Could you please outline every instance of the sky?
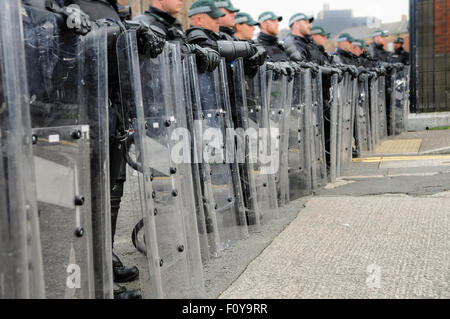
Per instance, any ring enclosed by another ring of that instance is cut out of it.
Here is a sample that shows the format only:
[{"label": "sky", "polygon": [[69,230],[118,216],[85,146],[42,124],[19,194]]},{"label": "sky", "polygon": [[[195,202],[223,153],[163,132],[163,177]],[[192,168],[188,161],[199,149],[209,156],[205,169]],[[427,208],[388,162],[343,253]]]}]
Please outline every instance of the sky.
[{"label": "sky", "polygon": [[324,4],[327,3],[330,5],[330,10],[335,10],[352,8],[355,16],[374,16],[382,20],[383,23],[400,21],[403,14],[408,15],[409,7],[409,0],[319,0],[300,1],[284,0],[232,0],[233,5],[245,12],[250,13],[255,21],[261,13],[265,11],[273,11],[277,14],[283,16],[280,29],[288,27],[288,20],[294,14],[300,12],[315,16],[322,10]]}]

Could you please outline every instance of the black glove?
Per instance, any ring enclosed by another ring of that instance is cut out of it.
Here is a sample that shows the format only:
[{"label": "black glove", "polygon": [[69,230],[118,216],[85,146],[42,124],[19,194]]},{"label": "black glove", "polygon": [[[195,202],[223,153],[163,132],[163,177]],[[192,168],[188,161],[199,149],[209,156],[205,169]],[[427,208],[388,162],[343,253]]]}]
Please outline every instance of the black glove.
[{"label": "black glove", "polygon": [[76,34],[85,35],[90,32],[92,28],[89,16],[82,11],[78,5],[72,4],[68,6],[64,7],[60,7],[56,1],[50,0],[46,0],[46,8],[50,11],[61,14],[65,18],[66,26],[69,30],[74,31]]},{"label": "black glove", "polygon": [[363,75],[367,75],[368,73],[368,71],[363,67],[361,66],[357,68],[358,73],[358,77],[361,77]]},{"label": "black glove", "polygon": [[338,68],[333,67],[329,67],[330,73],[331,75],[335,75],[335,73],[338,77],[338,82],[341,82],[342,81],[344,77],[343,75],[343,71]]},{"label": "black glove", "polygon": [[275,81],[279,79],[283,74],[282,68],[280,67],[279,63],[273,62],[267,62],[266,65],[266,70],[268,71],[272,71],[273,73],[273,78]]},{"label": "black glove", "polygon": [[199,72],[203,73],[207,71],[212,72],[218,67],[221,61],[221,57],[219,53],[212,49],[207,47],[203,48],[198,45],[194,44],[186,44],[186,45],[190,52],[196,54],[197,67]]},{"label": "black glove", "polygon": [[359,72],[357,68],[355,67],[357,66],[351,65],[345,65],[344,67],[346,72],[347,72],[354,78],[358,77]]},{"label": "black glove", "polygon": [[255,52],[255,53],[253,56],[249,57],[247,63],[250,63],[251,65],[258,66],[262,66],[265,62],[267,58],[267,52],[263,46],[255,44],[251,44],[252,47]]},{"label": "black glove", "polygon": [[402,71],[404,69],[405,65],[401,63],[396,63],[394,64],[395,68],[399,71]]},{"label": "black glove", "polygon": [[289,82],[291,82],[294,78],[295,74],[295,70],[294,69],[289,62],[280,62],[280,64],[283,69],[283,75],[287,76]]},{"label": "black glove", "polygon": [[369,74],[369,79],[372,79],[370,80],[377,78],[378,76],[376,72],[370,71]]},{"label": "black glove", "polygon": [[141,54],[147,55],[154,59],[161,54],[164,48],[166,40],[164,32],[156,26],[148,26],[145,22],[141,21],[131,21],[127,20],[129,21],[125,21],[125,27],[129,30],[135,30],[136,32],[138,44],[138,49]]},{"label": "black glove", "polygon": [[305,68],[310,69],[312,74],[318,74],[319,72],[319,66],[311,62],[307,62],[301,61],[303,62],[299,62],[299,65],[303,68]]},{"label": "black glove", "polygon": [[244,72],[248,77],[253,78],[255,77],[260,67],[261,66],[256,65],[252,65],[252,64],[245,63],[244,66]]},{"label": "black glove", "polygon": [[302,70],[301,66],[296,62],[292,61],[289,62],[290,65],[293,69],[296,75],[300,74]]},{"label": "black glove", "polygon": [[387,74],[386,69],[383,67],[375,67],[377,68],[372,68],[370,69],[371,71],[376,73],[379,76],[386,76]]}]

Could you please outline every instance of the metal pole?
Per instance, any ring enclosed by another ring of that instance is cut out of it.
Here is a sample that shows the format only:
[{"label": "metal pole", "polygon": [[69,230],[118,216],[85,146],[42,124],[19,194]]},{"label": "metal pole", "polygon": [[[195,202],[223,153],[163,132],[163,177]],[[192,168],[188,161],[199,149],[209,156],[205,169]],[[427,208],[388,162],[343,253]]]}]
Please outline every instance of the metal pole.
[{"label": "metal pole", "polygon": [[418,9],[417,2],[419,0],[410,0],[410,21],[409,25],[410,37],[410,63],[411,67],[410,76],[410,111],[413,113],[417,113],[418,92],[417,88],[418,70],[417,66],[418,58],[418,49],[417,51],[418,43],[418,36],[417,27],[418,29],[417,18],[418,13],[417,10]]}]

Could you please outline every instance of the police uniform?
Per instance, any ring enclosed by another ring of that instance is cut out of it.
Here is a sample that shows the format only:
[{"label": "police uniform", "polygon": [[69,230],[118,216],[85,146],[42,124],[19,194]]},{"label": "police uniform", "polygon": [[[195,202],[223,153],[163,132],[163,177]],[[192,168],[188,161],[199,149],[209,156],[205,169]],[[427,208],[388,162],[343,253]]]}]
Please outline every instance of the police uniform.
[{"label": "police uniform", "polygon": [[[314,62],[322,66],[330,65],[334,63],[333,62],[332,57],[328,54],[323,46],[316,44],[313,39],[313,45],[309,48],[311,48],[311,54],[313,61]],[[321,35],[326,37],[329,38],[330,33],[326,33],[324,29],[318,26],[311,28],[311,35]]]},{"label": "police uniform", "polygon": [[291,59],[295,61],[312,61],[311,47],[313,43],[311,38],[307,37],[301,37],[293,34],[289,34],[285,41],[286,48]]},{"label": "police uniform", "polygon": [[[333,57],[333,62],[337,64],[344,64],[348,65],[359,66],[359,61],[357,56],[350,52],[344,50],[338,47]],[[339,36],[337,40],[338,43],[344,41],[353,42],[353,38],[347,33],[344,33]]]},{"label": "police uniform", "polygon": [[369,49],[369,53],[372,57],[374,60],[382,62],[390,62],[391,58],[390,59],[390,54],[385,50],[383,45],[378,45],[374,42],[370,45]]},{"label": "police uniform", "polygon": [[186,35],[188,43],[196,44],[202,47],[207,47],[212,49],[218,51],[219,49],[217,42],[218,41],[222,40],[220,34],[210,30],[199,27],[193,26],[186,30]]},{"label": "police uniform", "polygon": [[[121,146],[115,137],[116,134],[123,135],[122,128],[119,123],[125,120],[120,113],[121,105],[121,99],[119,93],[118,74],[116,60],[115,37],[108,37],[108,56],[109,90],[109,95],[112,107],[109,108],[110,114],[110,128],[111,132],[110,145],[110,170],[111,192],[111,230],[113,243],[116,230],[118,217],[126,179],[126,164]],[[117,0],[72,0],[73,3],[79,5],[82,11],[87,13],[92,20],[107,19],[125,22],[123,21],[131,19],[131,11],[130,7],[124,6],[117,2]],[[114,281],[119,282],[126,282],[134,280],[139,274],[139,270],[135,267],[125,267],[117,256],[113,252],[113,259]],[[141,294],[139,290],[123,291],[122,287],[115,286],[115,296],[121,299],[141,299]]]},{"label": "police uniform", "polygon": [[[186,35],[188,43],[200,46],[200,47],[212,49],[216,51],[229,62],[241,57],[245,59],[250,58],[249,60],[246,60],[246,67],[252,68],[250,67],[262,65],[266,57],[266,52],[261,48],[247,41],[241,41],[236,38],[232,40],[225,40],[225,33],[215,32],[201,27],[193,26],[186,31]],[[191,5],[188,13],[189,17],[199,14],[208,14],[211,18],[216,19],[225,15],[222,11],[220,11],[212,0],[198,0]]]},{"label": "police uniform", "polygon": [[[233,28],[222,26],[220,26],[219,35],[221,40],[232,41],[239,41],[239,39],[233,34],[235,34],[235,30]],[[230,12],[235,13],[239,12],[240,10],[234,7],[230,0],[214,0],[214,3],[218,9],[222,8],[225,9]]]},{"label": "police uniform", "polygon": [[219,36],[221,40],[234,41],[241,41],[235,35],[235,30],[231,28],[222,26],[220,26],[219,31]]},{"label": "police uniform", "polygon": [[[264,47],[267,52],[268,60],[270,62],[286,62],[290,60],[287,54],[286,49],[283,43],[279,41],[278,37],[269,35],[262,32],[260,32],[257,38],[257,43]],[[283,19],[283,18],[274,14],[273,12],[269,11],[262,13],[258,18],[258,22],[259,24],[265,21],[270,20],[278,20],[280,23]]]},{"label": "police uniform", "polygon": [[[401,63],[405,65],[409,65],[410,55],[403,47],[402,45],[400,48],[396,49],[394,53],[392,55],[392,63]],[[398,38],[393,42],[395,43],[399,43],[404,44],[404,40],[402,38]]]},{"label": "police uniform", "polygon": [[365,52],[364,51],[367,47],[366,42],[363,40],[359,39],[355,39],[352,41],[352,45],[360,47],[363,52],[361,55],[356,57],[357,62],[358,66],[360,66],[368,69],[376,67],[376,61],[375,61]]},{"label": "police uniform", "polygon": [[[286,49],[291,60],[296,61],[302,61],[315,62],[313,56],[317,55],[320,51],[316,48],[313,48],[316,46],[310,36],[303,37],[290,33],[286,39],[285,42]],[[290,18],[289,23],[290,28],[295,22],[303,20],[307,20],[311,23],[315,18],[309,17],[302,13],[297,13]]]},{"label": "police uniform", "polygon": [[273,62],[284,62],[289,61],[289,58],[282,42],[279,41],[278,37],[274,37],[261,32],[260,32],[256,41],[263,46],[267,52],[268,57],[268,61]]},{"label": "police uniform", "polygon": [[[389,63],[391,62],[391,58],[390,53],[385,50],[383,44],[378,45],[373,41],[370,46],[368,50],[368,52],[373,59],[378,62],[384,62]],[[377,30],[373,35],[373,39],[377,36],[387,37],[386,36],[386,35],[383,31],[379,30]]]},{"label": "police uniform", "polygon": [[175,18],[170,15],[170,14],[152,6],[150,6],[148,10],[142,15],[137,16],[132,20],[137,21],[141,21],[145,22],[148,26],[155,26],[161,29],[165,35],[168,41],[178,41],[182,43],[186,43],[186,38],[183,32],[182,26],[180,22]]}]

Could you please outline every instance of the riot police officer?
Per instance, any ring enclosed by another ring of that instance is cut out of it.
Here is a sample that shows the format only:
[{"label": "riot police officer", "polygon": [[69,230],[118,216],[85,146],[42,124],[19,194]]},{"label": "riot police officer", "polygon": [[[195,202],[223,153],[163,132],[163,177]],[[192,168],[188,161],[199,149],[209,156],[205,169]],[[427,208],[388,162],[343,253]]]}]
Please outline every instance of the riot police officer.
[{"label": "riot police officer", "polygon": [[387,37],[386,33],[381,30],[378,30],[373,33],[372,37],[373,41],[368,50],[369,53],[373,59],[379,62],[385,62],[389,63],[391,60],[390,54],[384,49],[385,41],[386,37]]},{"label": "riot police officer", "polygon": [[235,37],[241,40],[248,41],[252,39],[256,28],[254,27],[259,26],[259,23],[254,20],[248,13],[247,13],[240,12],[236,14],[235,21],[235,31],[236,29]]},{"label": "riot police officer", "polygon": [[366,49],[366,44],[364,40],[357,39],[353,39],[352,44],[351,52],[357,57],[358,65],[366,68],[370,68],[375,67],[375,66],[372,60],[368,58],[368,56],[364,54],[364,50]]},{"label": "riot police officer", "polygon": [[291,17],[289,21],[289,25],[291,32],[288,36],[285,41],[285,45],[288,53],[291,60],[298,61],[313,61],[312,46],[315,46],[311,37],[311,24],[314,20],[314,18],[302,13],[297,13]]},{"label": "riot police officer", "polygon": [[168,41],[175,41],[180,42],[182,53],[184,54],[195,53],[197,60],[197,64],[201,72],[208,70],[214,70],[220,62],[220,55],[215,50],[208,48],[203,48],[197,45],[188,44],[187,38],[183,32],[181,23],[176,19],[182,8],[182,1],[178,0],[155,0],[145,13],[134,18],[133,21],[141,21],[150,26],[158,27],[165,36]]},{"label": "riot police officer", "polygon": [[224,14],[224,16],[218,18],[219,27],[220,33],[221,40],[236,41],[240,40],[235,36],[234,24],[235,26],[235,19],[236,15],[240,10],[234,7],[230,0],[215,0],[215,4]]},{"label": "riot police officer", "polygon": [[284,18],[276,15],[271,11],[262,13],[258,18],[258,21],[260,29],[260,32],[256,41],[261,44],[266,50],[268,55],[268,60],[273,62],[278,61],[288,61],[289,59],[284,46],[282,42],[278,40],[279,28],[279,24]]},{"label": "riot police officer", "polygon": [[356,56],[351,52],[353,39],[351,35],[347,33],[344,33],[339,36],[337,40],[338,44],[338,48],[337,48],[333,58],[334,63],[338,64],[342,64],[358,66],[358,60]]},{"label": "riot police officer", "polygon": [[395,63],[401,63],[405,65],[409,65],[409,61],[410,57],[409,53],[404,49],[404,39],[400,37],[398,37],[394,42],[394,48],[395,52],[392,55],[392,62]]},{"label": "riot police officer", "polygon": [[330,33],[326,33],[324,29],[320,26],[316,26],[311,28],[311,36],[316,46],[311,46],[315,49],[313,56],[314,61],[320,65],[328,65],[332,64],[332,57],[326,52],[325,48],[326,40],[330,38]]},{"label": "riot police officer", "polygon": [[[162,52],[165,42],[164,35],[159,33],[157,29],[155,33],[144,24],[131,25],[125,22],[132,17],[130,7],[123,6],[115,0],[97,0],[93,1],[77,0],[71,0],[70,2],[79,6],[83,12],[89,15],[91,20],[100,20],[109,26],[108,39],[108,52],[109,98],[111,102],[111,107],[109,108],[110,118],[110,171],[111,193],[111,226],[112,240],[113,244],[117,225],[117,221],[124,189],[124,184],[126,180],[126,165],[123,154],[124,148],[121,141],[116,137],[125,135],[125,115],[121,112],[117,66],[114,44],[117,36],[124,25],[123,21],[126,27],[136,28],[137,32],[140,49],[155,57]],[[141,294],[140,290],[128,291],[124,288],[115,283],[123,283],[135,280],[139,275],[139,270],[135,267],[125,267],[118,257],[113,252],[114,295],[116,299],[141,299]]]},{"label": "riot police officer", "polygon": [[244,41],[239,41],[223,40],[220,33],[220,28],[218,18],[226,15],[218,9],[213,0],[198,0],[191,5],[188,14],[190,18],[191,26],[186,32],[187,39],[190,44],[196,44],[202,47],[208,47],[216,51],[229,62],[241,57],[246,59],[246,67],[258,67],[263,64],[267,55],[264,50],[251,43]]}]

